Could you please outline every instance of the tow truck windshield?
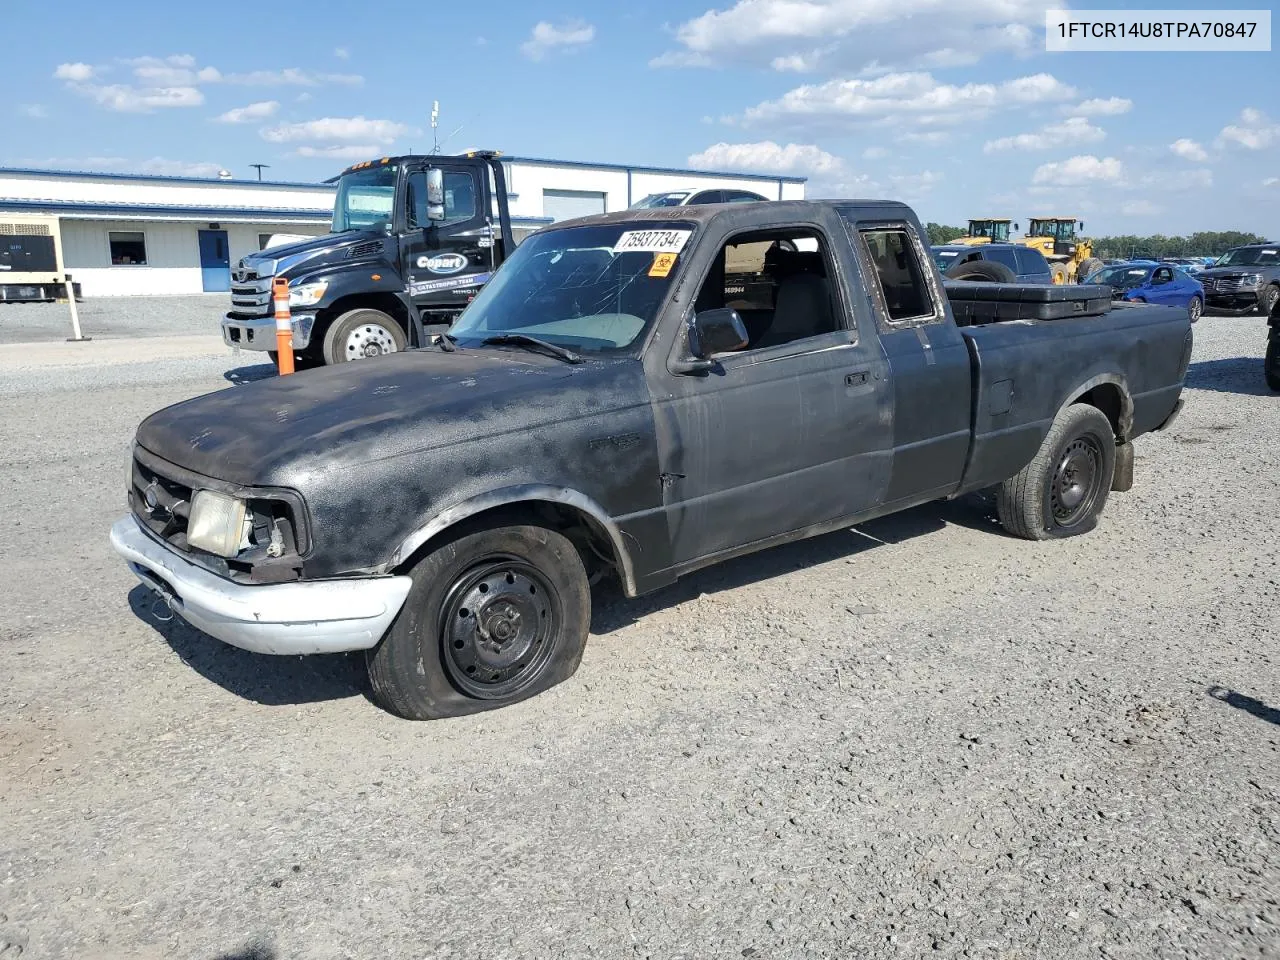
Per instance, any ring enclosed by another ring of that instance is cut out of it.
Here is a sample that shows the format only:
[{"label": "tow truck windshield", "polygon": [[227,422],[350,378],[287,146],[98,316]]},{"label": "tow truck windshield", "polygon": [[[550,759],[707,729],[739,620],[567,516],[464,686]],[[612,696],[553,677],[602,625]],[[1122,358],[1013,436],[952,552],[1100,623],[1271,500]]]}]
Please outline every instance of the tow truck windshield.
[{"label": "tow truck windshield", "polygon": [[397,165],[389,164],[360,170],[345,174],[340,178],[335,204],[332,229],[335,233],[380,226],[391,221],[393,212]]}]

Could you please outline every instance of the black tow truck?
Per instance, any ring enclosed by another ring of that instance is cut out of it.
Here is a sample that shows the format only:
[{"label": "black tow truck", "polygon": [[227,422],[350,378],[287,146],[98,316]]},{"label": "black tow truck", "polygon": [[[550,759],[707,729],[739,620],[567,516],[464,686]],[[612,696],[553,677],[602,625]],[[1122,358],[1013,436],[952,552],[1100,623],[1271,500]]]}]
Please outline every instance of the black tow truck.
[{"label": "black tow truck", "polygon": [[289,280],[294,349],[301,366],[317,366],[396,352],[428,343],[432,336],[446,328],[514,248],[504,171],[497,152],[477,151],[458,156],[410,155],[364,161],[345,169],[339,177],[330,234],[245,256],[232,270],[231,308],[222,322],[223,341],[236,348],[269,352],[274,363],[276,339],[271,283],[279,276]]},{"label": "black tow truck", "polygon": [[1179,410],[1193,342],[1187,309],[1111,302],[1107,287],[944,282],[925,246],[927,235],[910,209],[898,202],[779,202],[632,210],[563,222],[529,235],[436,343],[381,359],[266,379],[182,402],[150,416],[136,431],[127,514],[113,528],[111,540],[137,576],[190,624],[232,645],[275,655],[365,650],[374,698],[400,716],[421,719],[471,713],[523,700],[571,676],[581,662],[591,617],[590,581],[614,574],[628,597],[647,593],[711,563],[971,491],[994,489],[999,520],[1013,536],[1045,541],[1088,533],[1097,526],[1110,493],[1131,489],[1136,438],[1167,426]]}]

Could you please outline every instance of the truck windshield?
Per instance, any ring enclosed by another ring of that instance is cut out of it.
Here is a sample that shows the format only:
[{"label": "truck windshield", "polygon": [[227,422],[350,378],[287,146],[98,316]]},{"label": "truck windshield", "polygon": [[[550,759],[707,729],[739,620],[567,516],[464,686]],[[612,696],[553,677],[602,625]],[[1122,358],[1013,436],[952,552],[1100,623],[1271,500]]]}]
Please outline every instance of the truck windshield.
[{"label": "truck windshield", "polygon": [[335,204],[332,227],[334,233],[379,226],[391,220],[393,212],[397,167],[394,163],[360,170],[345,174],[340,178]]},{"label": "truck windshield", "polygon": [[678,268],[677,264],[695,229],[691,223],[672,221],[657,223],[636,222],[540,231],[526,238],[448,331],[461,346],[479,346],[484,339],[503,334],[525,334],[577,351],[603,353],[625,350],[636,343],[657,315]]},{"label": "truck windshield", "polygon": [[1280,263],[1280,246],[1275,247],[1244,247],[1229,251],[1216,261],[1215,266],[1250,266],[1273,265]]}]

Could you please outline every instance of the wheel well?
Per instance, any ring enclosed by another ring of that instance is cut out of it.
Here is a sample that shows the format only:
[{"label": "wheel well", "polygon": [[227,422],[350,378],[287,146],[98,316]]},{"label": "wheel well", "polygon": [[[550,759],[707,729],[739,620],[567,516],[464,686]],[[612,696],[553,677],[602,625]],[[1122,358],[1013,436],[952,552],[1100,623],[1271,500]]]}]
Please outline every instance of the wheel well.
[{"label": "wheel well", "polygon": [[1118,384],[1106,382],[1093,387],[1075,399],[1073,403],[1083,403],[1094,406],[1107,417],[1118,440],[1122,441],[1126,438],[1130,424],[1127,422],[1125,396],[1124,392]]},{"label": "wheel well", "polygon": [[425,555],[454,540],[480,530],[503,526],[524,525],[538,526],[557,531],[568,538],[578,551],[589,576],[594,582],[597,574],[612,572],[620,577],[623,567],[613,540],[601,524],[589,514],[570,505],[543,500],[528,500],[491,507],[466,517],[436,533],[397,565],[394,572],[403,572]]},{"label": "wheel well", "polygon": [[412,333],[412,327],[404,303],[394,294],[382,292],[369,292],[352,294],[340,298],[320,312],[317,317],[316,328],[312,335],[314,341],[318,337],[322,339],[330,324],[338,317],[351,310],[359,308],[369,308],[379,310],[387,314],[397,321],[408,338]]}]

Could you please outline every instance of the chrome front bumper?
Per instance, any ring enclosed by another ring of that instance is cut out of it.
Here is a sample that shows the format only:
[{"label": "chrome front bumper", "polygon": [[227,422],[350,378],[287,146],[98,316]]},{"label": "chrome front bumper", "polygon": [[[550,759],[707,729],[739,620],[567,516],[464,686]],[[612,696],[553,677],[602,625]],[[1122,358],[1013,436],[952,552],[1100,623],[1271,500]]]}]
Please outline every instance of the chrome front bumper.
[{"label": "chrome front bumper", "polygon": [[[275,321],[273,316],[246,319],[227,316],[221,322],[222,334],[226,345],[235,348],[263,351],[274,351],[277,345]],[[315,318],[314,313],[293,313],[291,318],[293,330],[292,342],[295,350],[305,350],[310,344]]]},{"label": "chrome front bumper", "polygon": [[151,538],[130,514],[116,522],[111,531],[112,544],[142,583],[166,601],[171,609],[196,628],[228,644],[257,653],[287,655],[342,652],[373,648],[381,639],[402,606],[413,582],[406,576],[306,581],[264,585],[245,585],[223,578],[193,563]]}]

